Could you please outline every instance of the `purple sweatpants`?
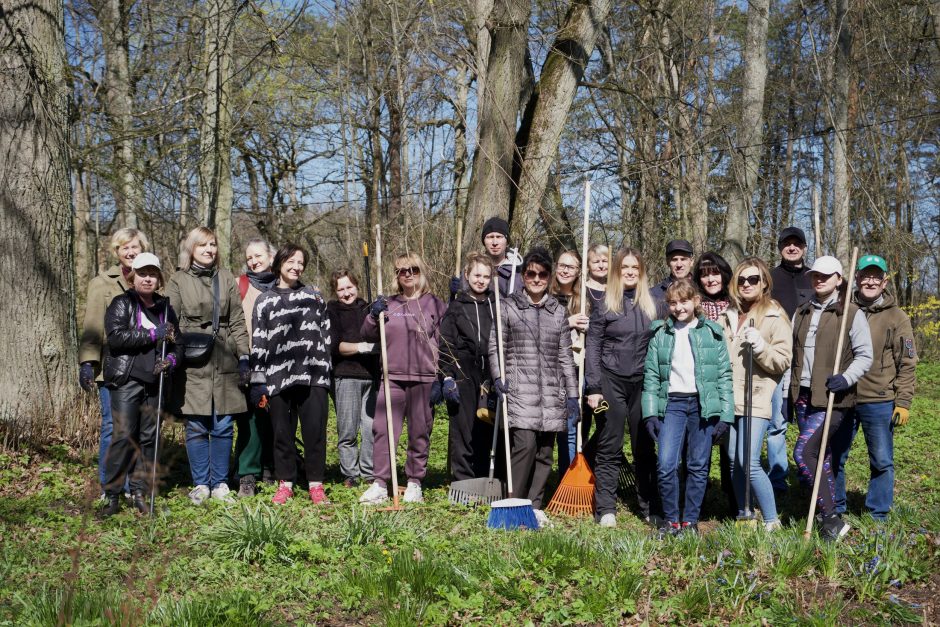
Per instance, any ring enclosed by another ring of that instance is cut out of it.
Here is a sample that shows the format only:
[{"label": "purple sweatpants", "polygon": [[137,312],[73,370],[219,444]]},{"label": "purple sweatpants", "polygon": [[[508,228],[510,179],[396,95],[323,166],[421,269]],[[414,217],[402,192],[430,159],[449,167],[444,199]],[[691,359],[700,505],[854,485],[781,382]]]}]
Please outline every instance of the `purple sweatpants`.
[{"label": "purple sweatpants", "polygon": [[[433,425],[433,410],[430,405],[430,394],[432,382],[393,381],[389,382],[391,394],[394,434],[394,441],[397,446],[403,427],[405,415],[408,421],[408,444],[405,471],[407,479],[420,483],[427,474],[430,438]],[[391,479],[391,472],[384,386],[380,381],[373,424],[374,442],[373,446],[374,474],[375,480],[387,484]]]}]

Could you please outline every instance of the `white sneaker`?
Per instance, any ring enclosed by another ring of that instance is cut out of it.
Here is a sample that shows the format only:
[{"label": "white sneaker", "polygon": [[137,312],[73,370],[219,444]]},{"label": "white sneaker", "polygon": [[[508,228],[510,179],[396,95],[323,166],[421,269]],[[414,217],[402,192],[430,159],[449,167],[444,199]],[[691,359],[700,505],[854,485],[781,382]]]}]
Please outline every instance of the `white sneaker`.
[{"label": "white sneaker", "polygon": [[193,504],[199,506],[203,504],[210,496],[210,488],[206,485],[198,485],[189,493],[189,497]]},{"label": "white sneaker", "polygon": [[408,482],[406,489],[402,498],[403,502],[412,503],[420,503],[424,502],[421,485],[413,482]]},{"label": "white sneaker", "polygon": [[767,532],[771,533],[781,529],[783,524],[778,520],[773,521],[764,523],[764,527]]},{"label": "white sneaker", "polygon": [[389,498],[387,488],[378,482],[374,482],[370,486],[359,498],[359,503],[373,505],[382,503],[388,501]]},{"label": "white sneaker", "polygon": [[227,503],[233,502],[233,498],[230,494],[230,490],[227,484],[221,483],[213,489],[212,488],[211,495],[212,499]]},{"label": "white sneaker", "polygon": [[617,524],[616,518],[615,514],[611,513],[607,513],[602,516],[599,522],[600,527],[607,528],[616,528]]},{"label": "white sneaker", "polygon": [[539,509],[533,509],[534,513],[540,529],[553,527],[553,524],[547,515],[543,510]]}]

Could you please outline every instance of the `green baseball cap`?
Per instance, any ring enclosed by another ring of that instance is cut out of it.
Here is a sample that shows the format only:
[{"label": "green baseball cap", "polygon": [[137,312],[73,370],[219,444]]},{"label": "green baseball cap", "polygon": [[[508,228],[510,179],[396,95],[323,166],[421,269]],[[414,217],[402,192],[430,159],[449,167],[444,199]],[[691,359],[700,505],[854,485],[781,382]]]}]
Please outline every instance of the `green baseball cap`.
[{"label": "green baseball cap", "polygon": [[856,270],[861,270],[870,266],[874,266],[886,273],[888,272],[888,267],[886,261],[880,256],[868,254],[862,257],[858,262]]}]

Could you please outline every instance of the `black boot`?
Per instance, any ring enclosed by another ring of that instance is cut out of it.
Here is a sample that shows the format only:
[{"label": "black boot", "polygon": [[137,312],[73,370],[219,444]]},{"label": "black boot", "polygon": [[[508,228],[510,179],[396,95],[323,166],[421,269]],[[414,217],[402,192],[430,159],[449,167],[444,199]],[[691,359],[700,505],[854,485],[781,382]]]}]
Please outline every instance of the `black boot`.
[{"label": "black boot", "polygon": [[106,494],[106,504],[99,512],[99,517],[103,519],[108,518],[116,514],[120,511],[121,507],[120,495],[116,494]]},{"label": "black boot", "polygon": [[151,511],[149,503],[149,496],[145,495],[139,491],[135,491],[132,497],[132,501],[135,508],[138,512],[144,515],[149,515]]}]

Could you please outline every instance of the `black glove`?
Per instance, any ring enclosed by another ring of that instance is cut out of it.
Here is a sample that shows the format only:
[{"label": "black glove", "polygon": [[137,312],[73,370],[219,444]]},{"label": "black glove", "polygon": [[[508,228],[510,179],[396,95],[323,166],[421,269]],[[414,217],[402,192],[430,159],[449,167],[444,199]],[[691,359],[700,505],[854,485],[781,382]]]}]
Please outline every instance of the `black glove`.
[{"label": "black glove", "polygon": [[162,372],[170,373],[176,365],[175,357],[170,353],[165,359],[157,359],[154,366],[153,373],[155,376],[159,376]]},{"label": "black glove", "polygon": [[718,441],[727,433],[728,429],[728,423],[719,420],[713,429],[712,436],[713,443]]},{"label": "black glove", "polygon": [[460,277],[455,276],[450,279],[449,287],[450,293],[452,298],[460,291],[462,282]]},{"label": "black glove", "polygon": [[371,304],[369,313],[377,322],[382,313],[387,311],[388,309],[387,299],[380,294],[375,301]]},{"label": "black glove", "polygon": [[257,383],[255,384],[251,384],[249,390],[249,398],[253,407],[263,407],[263,403],[266,398],[265,392],[266,386],[263,384]]},{"label": "black glove", "polygon": [[436,406],[443,402],[444,397],[443,396],[442,385],[440,380],[435,380],[432,384],[431,388],[430,397],[430,402],[431,406]]},{"label": "black glove", "polygon": [[83,362],[80,366],[79,382],[82,389],[88,392],[96,391],[97,387],[95,381],[95,376],[92,362]]},{"label": "black glove", "polygon": [[243,386],[247,386],[250,384],[251,374],[248,357],[241,357],[238,362],[239,380],[239,385]]},{"label": "black glove", "polygon": [[504,397],[508,392],[508,382],[502,380],[501,378],[497,377],[493,383],[493,387],[497,392],[500,398],[504,398]]},{"label": "black glove", "polygon": [[849,389],[851,387],[843,375],[839,374],[840,375],[831,375],[827,377],[826,384],[827,389],[831,392],[836,393],[842,392]]},{"label": "black glove", "polygon": [[444,399],[452,403],[459,404],[460,402],[460,396],[458,387],[455,380],[452,378],[448,377],[444,379],[442,386],[442,393]]},{"label": "black glove", "polygon": [[652,439],[655,441],[658,441],[659,434],[662,427],[662,421],[657,417],[652,417],[647,419],[645,424],[647,431]]},{"label": "black glove", "polygon": [[151,340],[156,341],[167,339],[171,341],[173,340],[173,329],[172,325],[166,323],[162,323],[150,330],[150,334]]},{"label": "black glove", "polygon": [[566,401],[567,420],[569,425],[580,423],[581,419],[580,406],[580,400],[576,398],[568,398]]}]

